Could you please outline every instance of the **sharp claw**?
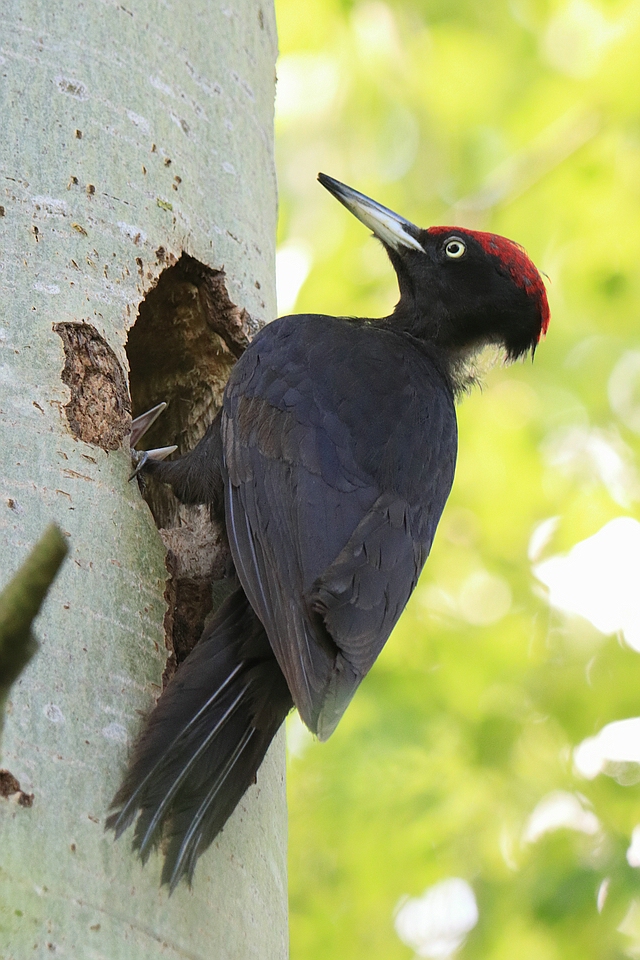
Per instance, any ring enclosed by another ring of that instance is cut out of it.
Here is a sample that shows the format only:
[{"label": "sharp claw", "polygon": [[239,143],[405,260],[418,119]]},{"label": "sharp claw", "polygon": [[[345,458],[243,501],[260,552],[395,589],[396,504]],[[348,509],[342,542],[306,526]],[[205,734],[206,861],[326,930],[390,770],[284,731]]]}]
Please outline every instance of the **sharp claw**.
[{"label": "sharp claw", "polygon": [[132,457],[132,462],[134,466],[134,470],[129,477],[129,482],[137,476],[149,459],[147,452],[140,452],[132,449],[131,453]]},{"label": "sharp claw", "polygon": [[153,449],[145,452],[147,456],[147,459],[158,461],[162,461],[163,460],[177,450],[177,445],[172,445],[164,447]]},{"label": "sharp claw", "polygon": [[153,449],[148,451],[138,451],[132,450],[132,459],[135,465],[135,469],[129,478],[129,481],[133,480],[150,460],[159,461],[163,460],[177,450],[177,445],[171,445],[166,447]]},{"label": "sharp claw", "polygon": [[133,448],[164,410],[167,406],[167,402],[161,402],[132,421],[130,442],[130,446]]}]

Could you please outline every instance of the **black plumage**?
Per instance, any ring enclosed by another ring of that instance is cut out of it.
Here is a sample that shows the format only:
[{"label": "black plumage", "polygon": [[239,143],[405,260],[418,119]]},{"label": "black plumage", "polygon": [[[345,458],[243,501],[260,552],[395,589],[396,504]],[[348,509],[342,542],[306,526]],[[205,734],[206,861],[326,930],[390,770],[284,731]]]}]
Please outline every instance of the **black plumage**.
[{"label": "black plumage", "polygon": [[185,873],[190,880],[198,856],[216,835],[251,782],[273,736],[294,704],[307,726],[323,740],[329,736],[381,650],[416,584],[453,481],[457,443],[454,397],[463,382],[467,357],[486,343],[502,343],[510,359],[535,348],[548,323],[548,307],[541,277],[520,246],[495,235],[441,226],[424,231],[348,187],[321,175],[321,182],[380,238],[398,275],[401,296],[393,315],[378,321],[310,315],[286,316],[264,327],[234,367],[225,392],[222,410],[197,448],[173,462],[148,461],[142,468],[170,485],[184,503],[207,503],[225,524],[238,584],[160,699],[136,747],[107,824],[119,834],[138,817],[134,842],[143,858],[164,833],[168,838],[163,879],[173,887]]}]

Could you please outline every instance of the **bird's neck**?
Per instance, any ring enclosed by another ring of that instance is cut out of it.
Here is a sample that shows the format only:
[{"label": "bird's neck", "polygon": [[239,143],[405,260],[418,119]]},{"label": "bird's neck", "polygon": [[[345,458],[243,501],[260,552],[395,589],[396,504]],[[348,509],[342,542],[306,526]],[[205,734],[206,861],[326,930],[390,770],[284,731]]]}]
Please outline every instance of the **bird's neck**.
[{"label": "bird's neck", "polygon": [[452,343],[450,320],[443,311],[440,315],[438,310],[418,311],[413,304],[409,305],[401,299],[391,315],[381,321],[385,326],[399,334],[410,338],[413,343],[422,346],[437,362],[449,381],[456,395],[466,391],[479,380],[474,358],[485,344],[477,341],[467,344]]}]

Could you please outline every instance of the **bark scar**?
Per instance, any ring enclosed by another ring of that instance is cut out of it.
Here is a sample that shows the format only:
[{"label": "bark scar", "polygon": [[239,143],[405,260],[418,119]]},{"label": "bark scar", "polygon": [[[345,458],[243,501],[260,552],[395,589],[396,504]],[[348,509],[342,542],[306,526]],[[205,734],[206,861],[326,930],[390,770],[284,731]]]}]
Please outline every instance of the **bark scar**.
[{"label": "bark scar", "polygon": [[130,430],[131,420],[131,406],[125,376],[115,354],[110,346],[92,325],[84,323],[58,323],[53,326],[54,331],[61,337],[65,353],[65,363],[61,376],[63,381],[71,390],[71,397],[65,408],[68,423],[74,436],[87,443],[100,447],[106,451],[119,449]]},{"label": "bark scar", "polygon": [[33,805],[34,798],[34,794],[29,794],[21,790],[19,782],[15,776],[5,769],[0,769],[0,797],[16,803],[23,807],[28,808]]}]

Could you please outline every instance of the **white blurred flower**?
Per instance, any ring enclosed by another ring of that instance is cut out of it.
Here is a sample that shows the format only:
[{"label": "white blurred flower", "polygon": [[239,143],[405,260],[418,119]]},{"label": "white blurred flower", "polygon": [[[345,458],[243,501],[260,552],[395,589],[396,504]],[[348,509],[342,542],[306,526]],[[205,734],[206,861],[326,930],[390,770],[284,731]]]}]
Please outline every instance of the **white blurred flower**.
[{"label": "white blurred flower", "polygon": [[524,843],[533,843],[546,833],[565,828],[570,829],[590,835],[596,834],[600,827],[599,821],[593,812],[584,808],[576,794],[558,790],[548,794],[537,804],[529,818],[522,837]]},{"label": "white blurred flower", "polygon": [[618,779],[627,784],[640,781],[640,716],[612,722],[604,726],[596,736],[587,738],[576,747],[573,754],[574,764],[578,772],[587,779],[593,779],[601,772],[609,772],[606,768],[613,766],[613,774],[617,773],[616,765],[634,765],[635,776],[631,770],[628,775]]},{"label": "white blurred flower", "polygon": [[556,531],[560,521],[560,516],[552,516],[537,524],[532,533],[529,541],[528,552],[528,558],[533,563],[538,560],[553,537]]},{"label": "white blurred flower", "polygon": [[596,902],[598,913],[601,913],[604,907],[608,895],[610,884],[610,877],[605,877],[600,884],[597,893]]},{"label": "white blurred flower", "polygon": [[575,545],[568,554],[553,556],[533,566],[533,574],[549,589],[549,602],[558,609],[584,617],[605,635],[621,631],[628,645],[640,653],[640,592],[638,588],[640,565],[640,523],[629,517],[619,517],[609,522],[594,535]]},{"label": "white blurred flower", "polygon": [[631,839],[631,843],[626,853],[626,859],[630,866],[635,868],[640,867],[640,825],[633,828]]},{"label": "white blurred flower", "polygon": [[462,944],[467,934],[477,924],[479,913],[473,889],[465,880],[458,878],[449,878],[426,889],[422,897],[402,899],[396,909],[394,925],[397,934],[403,943],[415,950],[417,955],[435,960],[447,960]]}]

